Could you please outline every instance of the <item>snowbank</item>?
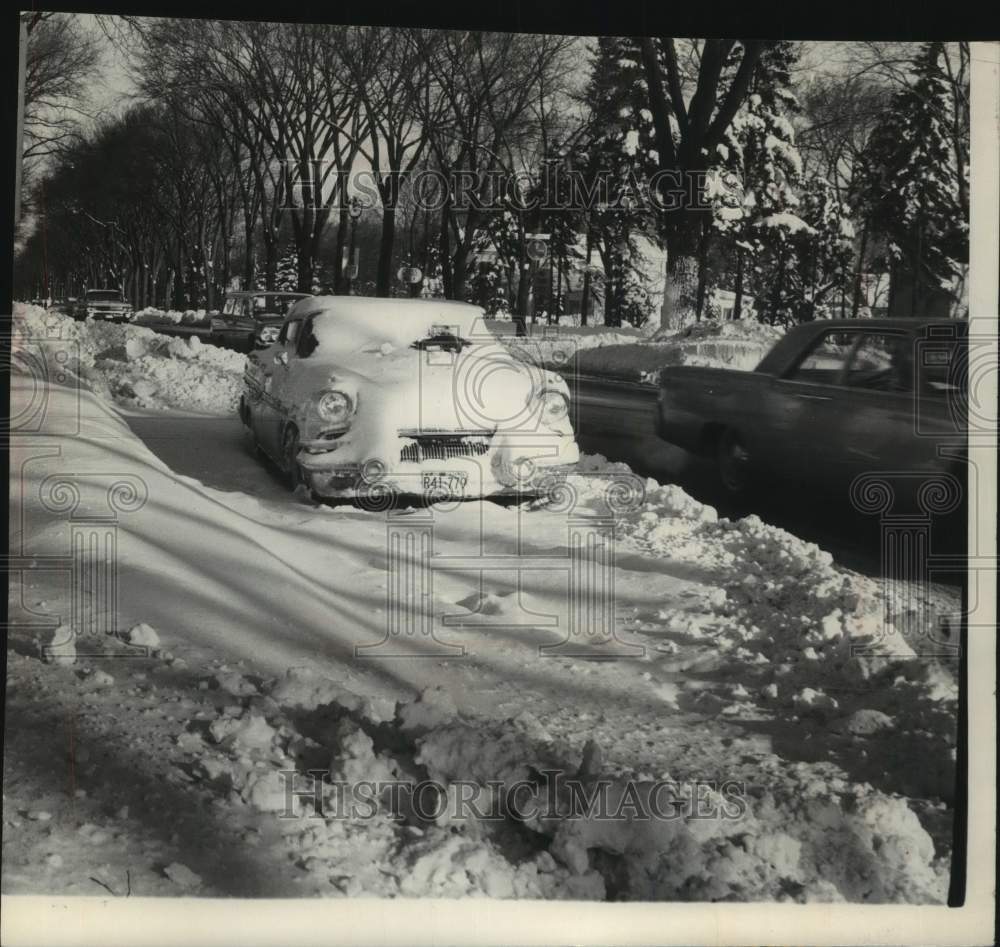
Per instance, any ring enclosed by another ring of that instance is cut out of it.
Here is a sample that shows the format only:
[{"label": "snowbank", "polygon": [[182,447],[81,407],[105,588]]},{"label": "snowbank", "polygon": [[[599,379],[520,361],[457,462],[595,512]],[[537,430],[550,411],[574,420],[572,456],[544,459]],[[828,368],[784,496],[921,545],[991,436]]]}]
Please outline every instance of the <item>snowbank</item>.
[{"label": "snowbank", "polygon": [[67,351],[72,363],[67,366],[97,391],[126,407],[150,409],[179,409],[230,416],[236,411],[241,390],[245,355],[202,343],[198,337],[168,338],[141,326],[94,321],[78,322],[67,316],[38,307],[16,304],[14,315],[14,336],[74,343]]},{"label": "snowbank", "polygon": [[704,321],[678,331],[660,330],[649,340],[637,341],[634,336],[625,336],[614,330],[599,334],[580,336],[566,334],[550,339],[503,340],[514,350],[540,363],[584,374],[610,377],[639,382],[656,383],[660,369],[674,365],[688,365],[753,370],[785,330],[751,320],[721,321]]},{"label": "snowbank", "polygon": [[152,307],[147,307],[135,313],[134,322],[141,325],[161,325],[165,324],[174,325],[208,325],[210,313],[205,310],[163,310]]},{"label": "snowbank", "polygon": [[527,337],[520,337],[507,333],[498,333],[502,341],[515,356],[552,369],[560,369],[573,359],[576,353],[584,350],[637,344],[637,338],[642,338],[639,330],[625,330],[608,328],[600,326],[576,327],[560,326],[545,327],[533,326],[534,333]]}]

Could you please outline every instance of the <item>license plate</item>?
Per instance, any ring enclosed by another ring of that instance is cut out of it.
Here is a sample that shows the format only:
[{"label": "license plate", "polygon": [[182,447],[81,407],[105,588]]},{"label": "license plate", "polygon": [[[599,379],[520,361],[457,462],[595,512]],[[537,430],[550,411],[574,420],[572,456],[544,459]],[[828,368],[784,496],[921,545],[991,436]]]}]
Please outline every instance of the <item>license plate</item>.
[{"label": "license plate", "polygon": [[467,475],[463,473],[422,473],[422,492],[442,498],[461,498],[464,494],[464,490],[467,480]]}]

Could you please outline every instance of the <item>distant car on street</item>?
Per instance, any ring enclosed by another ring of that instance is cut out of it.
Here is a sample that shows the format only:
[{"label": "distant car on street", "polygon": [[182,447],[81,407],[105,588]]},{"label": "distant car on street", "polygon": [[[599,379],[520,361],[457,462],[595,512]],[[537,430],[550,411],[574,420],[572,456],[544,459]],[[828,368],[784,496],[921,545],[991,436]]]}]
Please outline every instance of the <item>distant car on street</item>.
[{"label": "distant car on street", "polygon": [[860,473],[891,472],[906,476],[951,473],[964,483],[968,323],[901,319],[821,320],[793,327],[751,372],[690,366],[667,367],[660,373],[658,433],[668,442],[715,460],[722,485],[730,495],[743,494],[753,483],[780,483],[808,490],[821,486],[845,489]]},{"label": "distant car on street", "polygon": [[569,415],[569,392],[566,382],[556,374],[517,359],[485,328],[482,308],[450,301],[331,296],[302,299],[287,314],[272,345],[249,354],[239,413],[257,448],[275,461],[293,484],[305,483],[314,495],[327,498],[410,494],[461,500],[503,493],[544,493],[544,484],[555,484],[580,457]]},{"label": "distant car on street", "polygon": [[245,291],[234,291],[226,294],[221,312],[211,317],[211,341],[216,344],[248,352],[271,345],[276,340],[285,316],[291,307],[301,299],[311,298],[310,294],[287,292]]},{"label": "distant car on street", "polygon": [[82,300],[78,300],[73,311],[74,318],[102,320],[116,322],[132,321],[134,317],[134,310],[130,303],[126,300],[121,291],[116,289],[91,289],[86,291]]}]

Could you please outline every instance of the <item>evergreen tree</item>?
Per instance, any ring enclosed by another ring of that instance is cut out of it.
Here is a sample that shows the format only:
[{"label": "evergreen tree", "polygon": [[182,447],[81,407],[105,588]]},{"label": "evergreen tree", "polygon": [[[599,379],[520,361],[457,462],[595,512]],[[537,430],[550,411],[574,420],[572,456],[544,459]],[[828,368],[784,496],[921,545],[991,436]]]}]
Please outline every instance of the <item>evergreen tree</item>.
[{"label": "evergreen tree", "polygon": [[635,236],[659,239],[653,224],[645,183],[657,170],[658,156],[653,145],[652,116],[648,108],[640,51],[633,38],[599,37],[586,95],[592,109],[591,133],[582,151],[575,156],[575,167],[582,172],[583,186],[589,191],[579,202],[605,270],[604,291],[605,324],[619,325],[626,316],[634,318],[635,286],[642,282],[640,252]]},{"label": "evergreen tree", "polygon": [[769,310],[773,321],[778,312],[786,313],[794,306],[794,243],[808,228],[798,214],[799,199],[796,193],[802,181],[802,161],[794,143],[794,133],[790,119],[799,106],[789,88],[791,67],[797,55],[793,43],[777,42],[767,46],[756,64],[749,97],[733,120],[721,144],[717,148],[717,163],[708,192],[714,203],[713,228],[731,249],[732,268],[727,280],[733,285],[736,296],[734,316],[740,318],[745,307],[744,298],[748,293],[760,297],[756,311]]},{"label": "evergreen tree", "polygon": [[298,280],[298,266],[296,252],[293,248],[280,258],[277,265],[275,283],[275,290],[285,292],[297,292]]},{"label": "evergreen tree", "polygon": [[879,125],[869,141],[856,189],[856,200],[868,212],[874,233],[886,240],[888,260],[913,276],[915,300],[921,288],[948,287],[968,261],[968,240],[967,167],[960,167],[954,152],[949,128],[953,90],[941,62],[944,51],[942,42],[925,43],[914,65],[913,83],[893,96],[885,121]]},{"label": "evergreen tree", "polygon": [[811,229],[798,243],[798,274],[800,287],[799,320],[832,316],[837,294],[844,300],[850,294],[855,231],[848,206],[838,198],[836,188],[824,178],[814,177],[809,181],[802,200],[801,216]]}]

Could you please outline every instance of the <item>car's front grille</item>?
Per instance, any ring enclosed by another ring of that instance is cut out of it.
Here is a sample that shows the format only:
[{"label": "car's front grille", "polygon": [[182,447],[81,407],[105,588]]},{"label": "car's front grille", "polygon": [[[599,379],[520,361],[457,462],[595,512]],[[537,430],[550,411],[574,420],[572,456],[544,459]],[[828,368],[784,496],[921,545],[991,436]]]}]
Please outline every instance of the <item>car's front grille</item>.
[{"label": "car's front grille", "polygon": [[404,462],[420,462],[426,460],[445,460],[458,457],[473,457],[485,455],[489,451],[493,431],[462,431],[458,432],[400,432],[401,436],[414,441],[403,446],[400,453],[400,460]]}]

